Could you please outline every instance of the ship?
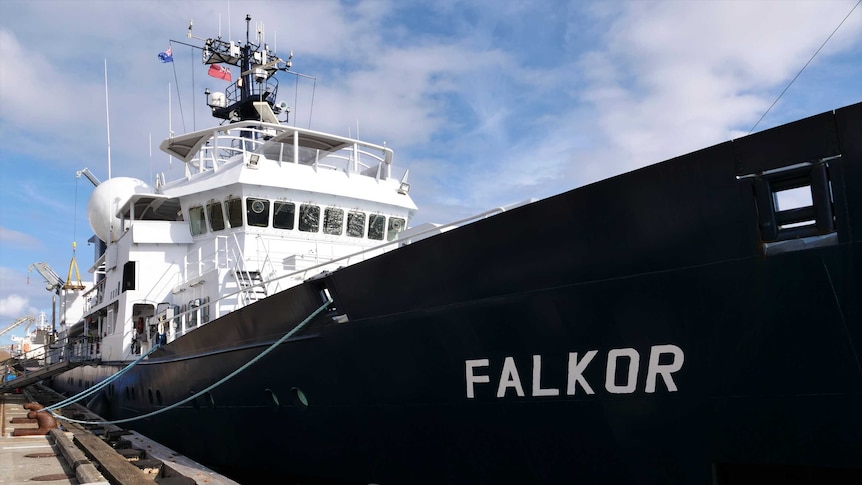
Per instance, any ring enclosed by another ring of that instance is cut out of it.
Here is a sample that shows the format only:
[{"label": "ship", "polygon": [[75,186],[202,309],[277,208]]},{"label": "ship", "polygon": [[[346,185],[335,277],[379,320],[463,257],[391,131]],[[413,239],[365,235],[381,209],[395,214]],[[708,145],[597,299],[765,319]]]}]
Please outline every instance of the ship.
[{"label": "ship", "polygon": [[110,382],[86,402],[93,409],[243,483],[592,483],[671,484],[859,483],[862,470],[862,102],[722,143],[540,200],[495,209],[454,223],[410,225],[417,211],[406,170],[396,165],[391,147],[298,127],[283,120],[290,108],[277,101],[278,73],[289,72],[292,63],[247,36],[245,44],[210,38],[201,47],[204,64],[238,66],[240,76],[223,92],[207,93],[212,114],[222,125],[165,139],[159,148],[181,162],[185,172],[173,181],[159,174],[152,184],[119,176],[97,184],[87,207],[96,249],[92,281],[79,294],[80,317],[62,325],[67,354],[87,359],[45,382],[67,396]]}]

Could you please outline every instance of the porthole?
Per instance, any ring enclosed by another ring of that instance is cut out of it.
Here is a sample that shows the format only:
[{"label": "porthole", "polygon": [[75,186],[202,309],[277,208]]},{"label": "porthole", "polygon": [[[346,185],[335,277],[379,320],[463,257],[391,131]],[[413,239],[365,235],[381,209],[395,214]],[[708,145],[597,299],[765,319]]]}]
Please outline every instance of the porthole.
[{"label": "porthole", "polygon": [[309,403],[307,397],[301,389],[295,387],[291,389],[292,397],[295,405],[301,409],[305,410],[309,407]]},{"label": "porthole", "polygon": [[276,394],[270,389],[265,389],[265,393],[269,399],[269,403],[274,407],[279,408],[280,404],[279,400]]}]

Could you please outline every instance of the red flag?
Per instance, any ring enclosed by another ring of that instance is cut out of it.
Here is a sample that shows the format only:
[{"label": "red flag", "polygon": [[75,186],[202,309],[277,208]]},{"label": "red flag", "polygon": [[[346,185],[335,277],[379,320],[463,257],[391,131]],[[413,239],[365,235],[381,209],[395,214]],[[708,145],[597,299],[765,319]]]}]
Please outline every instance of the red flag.
[{"label": "red flag", "polygon": [[231,81],[231,76],[230,69],[225,66],[215,64],[211,64],[208,71],[209,76],[224,80]]}]

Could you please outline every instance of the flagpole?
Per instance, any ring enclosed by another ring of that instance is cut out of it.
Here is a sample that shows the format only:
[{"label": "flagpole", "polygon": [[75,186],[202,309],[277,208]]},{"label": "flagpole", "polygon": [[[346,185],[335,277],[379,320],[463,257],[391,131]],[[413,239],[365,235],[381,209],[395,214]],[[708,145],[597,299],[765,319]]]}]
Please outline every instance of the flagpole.
[{"label": "flagpole", "polygon": [[193,94],[192,100],[193,106],[193,131],[197,130],[196,129],[196,100],[197,96],[194,95],[195,91],[195,82],[194,71],[195,73],[194,64],[194,48],[190,48],[191,60],[191,67],[192,65],[191,74],[192,88],[191,90]]},{"label": "flagpole", "polygon": [[[107,60],[105,57],[104,62],[105,88],[106,108],[106,118],[107,144],[108,180],[111,180],[111,158],[110,135],[109,106],[108,89]],[[112,185],[109,184],[109,214],[111,215],[109,233],[109,239],[108,244],[113,244],[114,216],[116,213],[116,204],[113,200],[112,189]]]},{"label": "flagpole", "polygon": [[106,108],[106,118],[107,140],[107,151],[108,173],[108,179],[111,179],[111,154],[110,131],[109,109],[108,94],[108,84],[107,65],[107,61],[105,57],[104,64],[105,86]]},{"label": "flagpole", "polygon": [[[169,110],[168,111],[169,133],[169,138],[173,138],[172,123],[171,97],[171,86],[170,81],[167,86],[168,88],[168,106]],[[169,172],[172,168],[172,157],[169,153]]]}]

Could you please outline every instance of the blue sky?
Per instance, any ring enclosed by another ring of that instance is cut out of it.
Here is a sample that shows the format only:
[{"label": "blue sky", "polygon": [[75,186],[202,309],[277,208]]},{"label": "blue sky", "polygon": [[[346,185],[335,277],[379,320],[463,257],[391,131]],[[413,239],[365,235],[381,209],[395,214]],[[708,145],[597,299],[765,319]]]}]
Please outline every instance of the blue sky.
[{"label": "blue sky", "polygon": [[264,25],[267,41],[284,57],[294,50],[294,70],[317,78],[316,84],[281,75],[280,98],[290,103],[299,125],[355,136],[394,148],[397,164],[410,169],[411,194],[421,209],[414,223],[447,221],[524,199],[541,198],[746,134],[842,20],[853,13],[754,131],[862,101],[862,9],[855,0],[677,1],[472,1],[398,2],[384,0],[339,2],[267,1],[90,1],[6,0],[0,3],[0,288],[0,330],[21,315],[50,310],[51,300],[38,273],[27,274],[30,263],[45,261],[65,278],[76,240],[78,263],[86,281],[93,254],[85,208],[92,186],[74,173],[86,166],[101,179],[108,178],[104,65],[108,66],[112,175],[137,177],[151,184],[156,172],[180,173],[156,147],[168,132],[168,85],[172,93],[171,125],[176,134],[211,126],[202,89],[222,90],[228,83],[208,77],[196,51],[173,43],[174,64],[161,64],[155,57],[175,40],[183,42],[190,17],[198,38],[218,35],[238,40],[245,37],[245,13]]}]

